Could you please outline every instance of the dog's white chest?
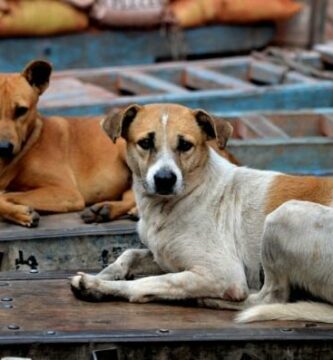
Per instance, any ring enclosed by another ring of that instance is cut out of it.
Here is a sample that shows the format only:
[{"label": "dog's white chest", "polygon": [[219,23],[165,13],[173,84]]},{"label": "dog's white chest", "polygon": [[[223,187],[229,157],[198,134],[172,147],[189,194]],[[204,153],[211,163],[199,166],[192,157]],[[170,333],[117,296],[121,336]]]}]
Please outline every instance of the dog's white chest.
[{"label": "dog's white chest", "polygon": [[166,224],[162,217],[153,220],[151,215],[150,221],[146,222],[141,219],[138,224],[138,231],[141,241],[152,253],[155,260],[164,271],[169,272],[178,272],[184,270],[184,264],[182,259],[178,258],[179,254],[179,246],[177,244],[177,240],[170,230],[170,225]]}]

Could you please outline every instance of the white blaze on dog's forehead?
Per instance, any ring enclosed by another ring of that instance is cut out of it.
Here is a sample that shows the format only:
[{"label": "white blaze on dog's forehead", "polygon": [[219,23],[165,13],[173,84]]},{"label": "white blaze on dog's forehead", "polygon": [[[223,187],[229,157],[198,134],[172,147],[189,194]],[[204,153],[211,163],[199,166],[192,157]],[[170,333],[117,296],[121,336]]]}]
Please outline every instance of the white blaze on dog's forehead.
[{"label": "white blaze on dog's forehead", "polygon": [[166,109],[164,109],[161,116],[161,119],[160,119],[163,126],[166,127],[168,122],[169,116],[169,115]]}]

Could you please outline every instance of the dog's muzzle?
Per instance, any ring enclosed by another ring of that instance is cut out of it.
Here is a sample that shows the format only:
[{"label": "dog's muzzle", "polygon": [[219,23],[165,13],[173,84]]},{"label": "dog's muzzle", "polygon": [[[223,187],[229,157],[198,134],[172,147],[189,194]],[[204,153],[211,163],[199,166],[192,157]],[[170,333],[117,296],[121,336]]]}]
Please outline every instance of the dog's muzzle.
[{"label": "dog's muzzle", "polygon": [[160,169],[154,176],[155,192],[160,195],[170,195],[174,192],[174,188],[177,180],[177,176],[176,175],[173,171],[166,169]]},{"label": "dog's muzzle", "polygon": [[0,141],[0,157],[5,158],[9,158],[13,156],[14,146],[11,142],[7,141]]}]

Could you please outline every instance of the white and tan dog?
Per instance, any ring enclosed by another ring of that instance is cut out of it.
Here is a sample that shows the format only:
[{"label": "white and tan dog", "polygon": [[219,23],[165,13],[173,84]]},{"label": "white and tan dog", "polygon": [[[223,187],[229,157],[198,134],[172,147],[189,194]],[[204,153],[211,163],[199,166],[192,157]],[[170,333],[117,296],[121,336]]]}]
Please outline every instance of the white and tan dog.
[{"label": "white and tan dog", "polygon": [[[207,141],[216,139],[220,148],[224,148],[232,130],[231,125],[221,120],[217,121],[205,111],[190,109],[176,104],[155,104],[143,106],[133,105],[115,117],[105,119],[103,127],[114,142],[120,135],[127,140],[127,158],[134,177],[134,189],[141,219],[138,224],[138,231],[142,242],[147,246],[147,250],[128,250],[106,269],[96,276],[80,273],[72,279],[72,288],[75,294],[86,299],[97,300],[107,297],[119,297],[134,302],[145,302],[159,300],[199,299],[204,305],[222,308],[229,307],[243,308],[256,302],[253,296],[248,297],[249,289],[258,289],[260,285],[259,277],[261,260],[262,237],[266,217],[282,204],[293,199],[305,200],[326,205],[333,204],[333,180],[308,177],[293,177],[274,172],[254,170],[235,166],[221,157],[207,145]],[[266,236],[267,257],[277,259],[277,264],[282,264],[283,286],[290,287],[288,272],[292,266],[283,266],[297,256],[297,250],[305,257],[318,256],[317,246],[309,246],[307,253],[301,244],[302,238],[296,232],[295,253],[288,254],[288,237]],[[296,215],[288,216],[284,223],[278,215],[285,210],[281,208],[267,219],[265,234],[276,226],[289,229],[288,219],[293,220]],[[148,273],[154,275],[134,280],[125,280],[141,273]],[[271,299],[276,302],[279,297],[279,291],[273,288]],[[294,203],[290,203],[285,211],[289,214]],[[265,300],[257,302],[268,302],[269,296],[264,295]],[[324,245],[317,239],[318,248]],[[326,280],[332,285],[332,277]],[[331,245],[327,245],[332,253]]]}]

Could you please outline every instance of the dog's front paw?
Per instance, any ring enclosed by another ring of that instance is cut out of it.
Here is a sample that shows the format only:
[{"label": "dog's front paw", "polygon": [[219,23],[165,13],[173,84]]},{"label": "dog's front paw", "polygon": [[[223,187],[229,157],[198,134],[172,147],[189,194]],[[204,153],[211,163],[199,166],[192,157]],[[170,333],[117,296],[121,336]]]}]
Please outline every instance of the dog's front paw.
[{"label": "dog's front paw", "polygon": [[107,222],[111,220],[110,213],[110,205],[106,203],[102,204],[96,204],[90,207],[85,209],[81,214],[81,217],[85,223],[96,223]]},{"label": "dog's front paw", "polygon": [[140,217],[139,218],[139,214],[137,206],[136,206],[132,208],[127,212],[127,214],[130,218],[131,220],[138,221]]},{"label": "dog's front paw", "polygon": [[40,217],[38,213],[31,208],[27,206],[23,205],[17,205],[17,208],[15,208],[15,212],[7,216],[5,216],[7,219],[19,224],[19,225],[30,228],[33,228],[38,226]]},{"label": "dog's front paw", "polygon": [[72,291],[76,297],[83,300],[95,302],[103,300],[104,294],[99,290],[100,280],[96,276],[90,275],[83,273],[79,273],[75,276],[71,278],[71,287]]}]

